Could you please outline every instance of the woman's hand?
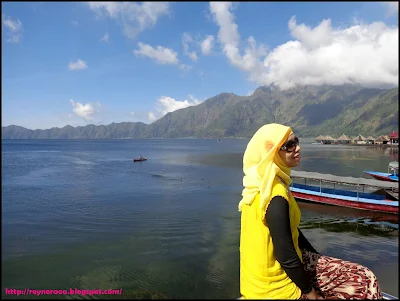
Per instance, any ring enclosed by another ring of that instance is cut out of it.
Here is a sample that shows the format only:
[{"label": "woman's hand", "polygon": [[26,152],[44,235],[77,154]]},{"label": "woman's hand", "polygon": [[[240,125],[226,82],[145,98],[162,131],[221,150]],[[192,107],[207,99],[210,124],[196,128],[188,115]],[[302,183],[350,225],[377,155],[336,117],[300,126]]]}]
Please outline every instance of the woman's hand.
[{"label": "woman's hand", "polygon": [[311,292],[307,293],[309,294],[305,294],[307,297],[307,299],[312,300],[322,300],[326,299],[317,293],[316,292],[314,288],[312,288]]}]

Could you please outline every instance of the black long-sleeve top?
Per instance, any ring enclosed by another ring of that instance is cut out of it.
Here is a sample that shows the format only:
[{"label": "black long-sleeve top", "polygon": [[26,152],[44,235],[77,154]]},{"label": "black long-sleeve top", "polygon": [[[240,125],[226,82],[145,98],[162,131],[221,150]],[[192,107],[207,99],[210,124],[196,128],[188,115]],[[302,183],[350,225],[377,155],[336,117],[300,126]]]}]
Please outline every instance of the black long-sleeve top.
[{"label": "black long-sleeve top", "polygon": [[[312,283],[307,277],[302,263],[295,249],[292,237],[292,234],[290,226],[289,207],[288,201],[284,198],[280,196],[276,196],[271,201],[266,212],[266,221],[269,228],[275,251],[276,258],[288,276],[301,290],[304,294],[309,293],[312,289]],[[299,234],[298,242],[300,249],[305,249],[315,253],[318,253],[312,246],[305,237],[302,232],[298,228]]]}]

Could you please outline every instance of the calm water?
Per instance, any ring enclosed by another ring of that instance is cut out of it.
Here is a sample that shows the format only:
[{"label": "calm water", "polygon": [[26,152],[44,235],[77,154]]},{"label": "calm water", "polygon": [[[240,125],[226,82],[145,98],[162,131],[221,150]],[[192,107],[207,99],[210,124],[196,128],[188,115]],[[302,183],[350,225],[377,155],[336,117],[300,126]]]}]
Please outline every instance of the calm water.
[{"label": "calm water", "polygon": [[[74,287],[82,289],[123,289],[123,298],[235,298],[239,296],[239,245],[240,215],[237,208],[242,188],[241,156],[249,140],[200,140],[192,139],[161,140],[90,140],[84,141],[54,140],[2,140],[2,289],[4,297],[4,288],[59,289]],[[398,222],[388,219],[382,214],[313,204],[301,203],[303,232],[318,251],[328,255],[362,263],[373,270],[387,293],[398,295]],[[361,176],[364,169],[386,171],[389,162],[398,158],[398,153],[391,149],[303,144],[301,170],[329,173],[346,176]],[[132,158],[140,154],[148,158],[147,162],[133,163]],[[101,298],[97,295],[90,298]]]}]

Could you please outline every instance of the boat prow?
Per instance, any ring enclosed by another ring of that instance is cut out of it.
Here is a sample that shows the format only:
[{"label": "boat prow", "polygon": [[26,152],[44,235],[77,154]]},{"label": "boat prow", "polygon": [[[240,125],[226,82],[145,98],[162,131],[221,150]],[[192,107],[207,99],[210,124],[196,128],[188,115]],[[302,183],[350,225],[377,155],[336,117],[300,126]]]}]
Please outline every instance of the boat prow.
[{"label": "boat prow", "polygon": [[363,171],[364,173],[369,175],[373,177],[378,180],[393,182],[398,182],[398,176],[397,174],[393,174],[380,172],[371,171],[367,170],[368,171]]},{"label": "boat prow", "polygon": [[372,171],[366,170],[368,171],[363,171],[364,173],[369,175],[373,177],[378,180],[385,181],[394,182],[398,182],[398,161],[393,161],[388,164],[388,171],[387,173]]}]

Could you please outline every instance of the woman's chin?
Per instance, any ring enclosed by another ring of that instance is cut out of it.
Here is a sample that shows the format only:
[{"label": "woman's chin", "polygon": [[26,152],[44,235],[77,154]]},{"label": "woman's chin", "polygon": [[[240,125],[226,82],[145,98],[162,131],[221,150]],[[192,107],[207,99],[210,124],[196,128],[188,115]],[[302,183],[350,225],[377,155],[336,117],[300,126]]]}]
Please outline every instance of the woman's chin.
[{"label": "woman's chin", "polygon": [[298,160],[296,160],[292,162],[291,167],[292,168],[294,168],[298,166],[299,164],[300,166],[300,159]]}]

